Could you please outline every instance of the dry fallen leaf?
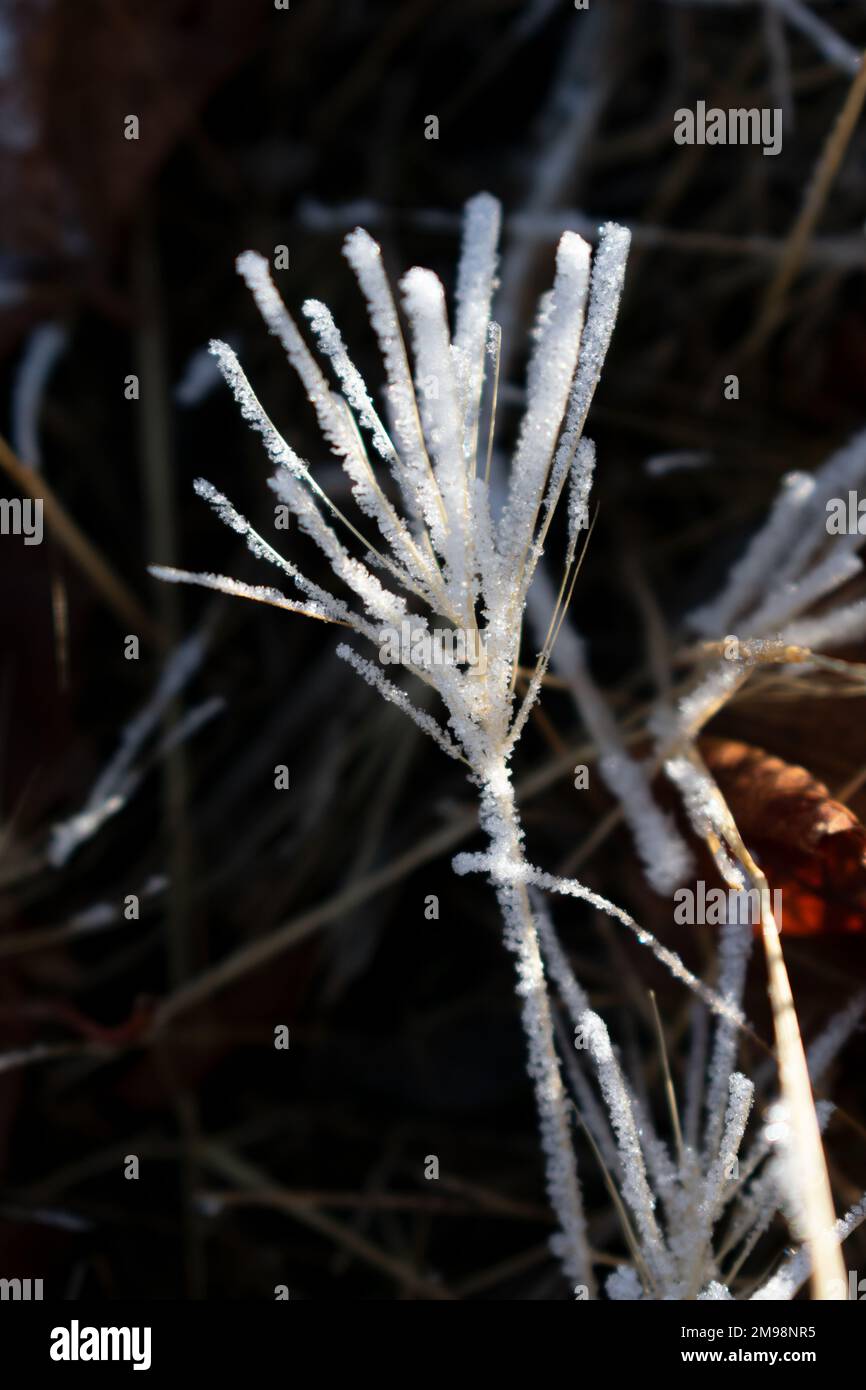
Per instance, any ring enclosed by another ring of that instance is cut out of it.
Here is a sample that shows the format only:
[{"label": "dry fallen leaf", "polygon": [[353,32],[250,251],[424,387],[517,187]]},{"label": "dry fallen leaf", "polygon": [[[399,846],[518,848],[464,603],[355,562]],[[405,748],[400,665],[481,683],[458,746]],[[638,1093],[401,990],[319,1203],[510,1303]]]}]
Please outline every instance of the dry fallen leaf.
[{"label": "dry fallen leaf", "polygon": [[762,867],[772,888],[782,890],[783,931],[790,936],[828,932],[858,932],[866,929],[866,829],[847,807],[833,799],[827,787],[803,767],[785,762],[758,747],[728,739],[706,738],[700,741],[701,753],[727,801],[746,844]]}]

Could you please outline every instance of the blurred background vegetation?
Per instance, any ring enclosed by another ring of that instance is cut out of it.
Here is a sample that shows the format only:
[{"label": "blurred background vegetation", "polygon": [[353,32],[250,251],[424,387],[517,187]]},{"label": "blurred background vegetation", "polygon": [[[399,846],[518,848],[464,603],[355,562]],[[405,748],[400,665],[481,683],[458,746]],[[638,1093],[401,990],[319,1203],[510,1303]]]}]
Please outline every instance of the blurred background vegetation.
[{"label": "blurred background vegetation", "polygon": [[[263,530],[273,526],[267,460],[200,352],[215,334],[233,342],[277,425],[332,488],[341,485],[301,391],[232,271],[238,251],[289,249],[278,283],[293,312],[310,295],[328,303],[371,387],[382,380],[372,335],[340,243],[358,221],[377,236],[393,273],[421,262],[452,284],[462,201],[483,187],[506,208],[501,301],[505,372],[498,444],[506,449],[519,404],[528,325],[561,229],[619,219],[635,230],[624,307],[589,427],[599,450],[598,519],[572,607],[597,676],[624,717],[652,692],[644,656],[648,593],[674,634],[681,614],[717,586],[788,469],[812,466],[863,422],[866,357],[866,133],[856,124],[779,303],[768,298],[833,123],[852,91],[852,57],[866,45],[866,6],[832,1],[808,7],[839,42],[818,41],[772,4],[681,4],[655,0],[481,0],[294,0],[286,12],[266,0],[7,0],[0,23],[0,198],[0,349],[4,353],[3,435],[87,541],[84,567],[52,527],[41,547],[0,539],[0,1039],[0,1272],[46,1279],[46,1296],[271,1298],[278,1283],[300,1298],[568,1298],[545,1242],[550,1226],[511,974],[492,897],[482,881],[454,880],[448,855],[472,836],[472,799],[458,772],[333,658],[333,632],[268,609],[154,584],[145,569],[153,561],[271,581],[191,491],[204,474]],[[659,1070],[647,988],[659,990],[675,1071],[689,999],[577,903],[554,909],[584,984],[652,1090]],[[610,803],[598,779],[577,795],[564,752],[592,763],[568,700],[554,691],[520,752],[516,779],[558,768],[524,807],[533,860],[556,870],[576,860]],[[866,738],[859,701],[738,704],[716,728],[803,763],[836,790],[866,763]],[[167,649],[195,631],[207,645],[197,669],[131,762],[141,775],[122,806],[59,864],[49,862],[51,827],[76,815],[158,681]],[[866,974],[866,937],[825,934],[792,944],[790,963],[807,1036]],[[619,828],[580,862],[581,875],[702,966],[713,942],[673,931],[670,907],[648,889]],[[674,110],[700,99],[717,106],[782,107],[783,151],[675,145]],[[580,1150],[594,1243],[616,1255],[624,1249],[590,1150]],[[834,1182],[849,1199],[861,1192],[866,1154],[855,1125],[830,1132]],[[846,1052],[833,1094],[862,1120],[863,1036]],[[219,986],[207,970],[289,925],[287,941]],[[317,576],[307,542],[293,532],[279,540]],[[751,1014],[769,1037],[759,976]],[[290,791],[274,790],[275,765],[290,768]],[[139,1181],[123,1178],[125,1155],[140,1157]],[[290,1050],[273,1049],[276,1025],[290,1027]],[[424,1179],[425,1156],[439,1156],[440,1181]],[[141,895],[139,920],[122,915],[127,895]],[[182,738],[185,716],[203,709],[205,722]],[[727,374],[739,375],[739,400],[724,399]],[[140,659],[125,659],[127,635],[140,636]],[[427,116],[439,117],[439,140],[424,139]],[[123,136],[128,115],[139,117],[139,139]]]}]

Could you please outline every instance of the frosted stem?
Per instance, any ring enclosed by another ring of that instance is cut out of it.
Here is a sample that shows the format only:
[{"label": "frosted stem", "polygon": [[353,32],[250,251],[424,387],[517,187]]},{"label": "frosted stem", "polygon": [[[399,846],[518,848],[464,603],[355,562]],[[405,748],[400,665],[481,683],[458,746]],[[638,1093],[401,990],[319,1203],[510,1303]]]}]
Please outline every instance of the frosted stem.
[{"label": "frosted stem", "polygon": [[592,1298],[595,1292],[583,1206],[577,1175],[568,1106],[555,1046],[554,1029],[535,920],[526,886],[497,873],[496,860],[504,864],[523,859],[522,838],[513,792],[505,762],[503,758],[485,771],[482,820],[491,842],[493,864],[491,876],[504,921],[504,942],[515,958],[518,981],[517,990],[522,1002],[522,1022],[528,1045],[528,1071],[533,1084],[540,1125],[548,1194],[561,1227],[554,1246],[569,1280],[586,1285]]}]

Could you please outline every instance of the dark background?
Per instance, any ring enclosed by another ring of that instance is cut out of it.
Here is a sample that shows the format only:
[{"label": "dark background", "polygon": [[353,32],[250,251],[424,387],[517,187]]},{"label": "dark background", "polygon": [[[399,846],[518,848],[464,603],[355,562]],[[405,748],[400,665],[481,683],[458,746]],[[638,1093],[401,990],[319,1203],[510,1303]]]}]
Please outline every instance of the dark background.
[{"label": "dark background", "polygon": [[[277,280],[292,312],[310,295],[329,304],[372,388],[382,381],[371,331],[340,241],[359,220],[379,238],[395,278],[411,263],[431,265],[452,289],[462,201],[485,188],[504,202],[503,322],[508,385],[500,429],[513,426],[533,303],[552,278],[553,247],[562,228],[620,219],[636,229],[623,310],[588,429],[599,449],[598,520],[572,607],[598,675],[622,716],[648,693],[638,591],[651,590],[670,623],[718,585],[788,468],[813,466],[864,422],[866,137],[858,125],[776,329],[750,344],[778,258],[851,78],[790,25],[774,26],[762,7],[594,0],[584,13],[565,2],[293,0],[288,13],[263,0],[5,0],[0,9],[5,82],[0,100],[0,347],[4,356],[3,433],[15,448],[15,405],[35,331],[59,324],[65,343],[36,399],[42,470],[63,508],[155,622],[134,662],[123,655],[130,624],[56,541],[0,540],[0,950],[0,1037],[25,1056],[0,1076],[0,1275],[44,1277],[48,1297],[267,1298],[283,1283],[296,1299],[428,1298],[434,1274],[458,1298],[560,1299],[570,1295],[544,1245],[550,1225],[511,976],[492,896],[481,880],[457,880],[429,838],[472,812],[472,793],[457,771],[333,657],[333,632],[273,610],[155,584],[145,570],[154,561],[272,582],[191,490],[204,474],[262,527],[272,514],[267,459],[220,384],[186,405],[177,396],[192,357],[212,335],[228,336],[292,446],[340,488],[304,397],[232,271],[238,251],[288,246],[291,266]],[[215,695],[224,709],[171,754],[139,753],[143,777],[128,803],[58,869],[45,861],[50,826],[76,813],[161,671],[162,650],[204,623],[211,647],[164,725]],[[633,997],[659,988],[674,1050],[688,1001],[581,905],[556,909],[593,1002],[654,1085],[655,1039]],[[866,761],[859,701],[745,705],[721,728],[808,766],[835,789]],[[866,975],[862,937],[826,933],[792,945],[791,968],[807,1035]],[[699,98],[717,106],[786,106],[783,151],[676,146],[672,113]],[[566,775],[525,807],[532,858],[556,870],[610,806],[600,784],[577,798]],[[151,1032],[152,1008],[222,958],[300,917],[304,938]],[[619,831],[580,869],[585,879],[672,941],[669,906],[649,891]],[[519,752],[517,780],[582,738],[569,702],[554,694]],[[76,913],[138,893],[153,874],[170,884],[142,900],[141,917],[80,936],[66,929]],[[599,1248],[624,1253],[592,1156],[580,1148],[581,1171]],[[866,1154],[850,1126],[831,1145],[837,1192],[861,1192]],[[866,45],[866,5],[825,2],[815,12],[854,48]],[[863,1115],[863,1037],[849,1046],[835,1088],[853,1116]],[[708,453],[704,467],[648,475],[645,460],[681,449]],[[373,893],[366,878],[420,847],[418,859]],[[286,551],[322,579],[317,557],[292,533]],[[770,1265],[786,1239],[780,1227],[753,1268]],[[676,942],[700,966],[712,943]],[[273,1028],[290,1026],[290,1051],[274,1051]],[[290,791],[274,791],[275,765],[290,767]],[[740,400],[724,400],[723,378],[738,373]],[[424,1181],[425,1156],[439,1156],[440,1182]],[[140,140],[124,140],[124,117],[139,116]],[[127,374],[140,376],[140,400],[124,399]],[[129,1154],[141,1159],[137,1183],[122,1175]],[[439,140],[423,138],[427,115],[439,116]],[[427,895],[439,896],[439,920],[424,919]]]}]

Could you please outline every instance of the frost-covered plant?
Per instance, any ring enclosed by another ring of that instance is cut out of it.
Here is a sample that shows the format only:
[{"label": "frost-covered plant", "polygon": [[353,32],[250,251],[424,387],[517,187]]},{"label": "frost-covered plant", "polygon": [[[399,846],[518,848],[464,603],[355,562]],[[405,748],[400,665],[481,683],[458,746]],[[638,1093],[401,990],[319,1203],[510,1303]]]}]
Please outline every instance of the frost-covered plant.
[{"label": "frost-covered plant", "polygon": [[[665,668],[664,648],[656,654],[662,694],[649,724],[656,737],[656,766],[661,765],[680,792],[692,827],[712,852],[721,875],[732,890],[758,889],[763,900],[762,925],[783,1095],[774,1125],[773,1200],[815,1257],[815,1289],[836,1290],[842,1284],[831,1194],[820,1142],[820,1114],[810,1090],[815,1078],[805,1056],[766,883],[700,753],[697,738],[708,720],[750,680],[789,697],[807,685],[814,692],[816,674],[835,691],[863,692],[866,667],[825,655],[822,650],[861,639],[866,631],[866,600],[838,598],[849,582],[863,573],[858,551],[866,539],[853,527],[838,535],[827,519],[866,479],[866,434],[860,433],[813,474],[793,473],[784,477],[777,499],[718,594],[686,618],[687,629],[705,640],[691,655],[700,666],[685,692],[672,699],[673,672]],[[649,883],[662,894],[689,877],[687,847],[653,800],[646,769],[627,755],[613,718],[589,674],[582,640],[564,623],[553,659],[555,669],[564,677],[599,750],[599,769],[619,802]],[[710,1094],[715,1094],[718,1134],[724,1123],[717,1104],[735,1062],[736,1030],[725,1023],[719,1024],[725,1067],[717,1068]],[[697,1200],[693,1178],[678,1176],[681,1217]],[[529,597],[532,610],[544,605],[543,584]],[[730,1004],[739,996],[728,983],[721,991]]]},{"label": "frost-covered plant", "polygon": [[[866,599],[831,606],[817,616],[810,613],[815,604],[830,600],[843,585],[863,573],[859,554],[866,537],[855,529],[845,535],[834,534],[828,523],[828,512],[837,497],[846,497],[866,480],[866,433],[861,432],[835,453],[813,474],[795,472],[785,475],[766,522],[757,531],[719,594],[687,616],[688,627],[709,642],[730,641],[724,656],[729,665],[738,661],[791,660],[790,648],[809,649],[809,653],[860,639],[866,634]],[[733,643],[734,636],[743,648],[739,654]]]},{"label": "frost-covered plant", "polygon": [[[554,1244],[567,1277],[594,1296],[595,1284],[571,1132],[571,1109],[557,1056],[554,1013],[544,963],[587,1047],[610,1122],[567,1052],[582,1122],[618,1177],[634,1263],[609,1281],[609,1297],[726,1297],[712,1236],[730,1196],[726,1164],[739,1150],[753,1096],[751,1083],[734,1070],[745,964],[742,943],[712,990],[625,912],[573,879],[554,878],[526,862],[509,761],[544,680],[578,570],[580,534],[585,531],[596,450],[582,433],[616,319],[630,238],[624,228],[604,225],[592,263],[588,243],[569,231],[559,241],[553,289],[541,300],[527,374],[526,404],[501,505],[495,504],[492,463],[501,333],[491,317],[500,215],[496,200],[481,194],[466,206],[452,333],[441,283],[429,270],[414,268],[399,283],[413,350],[414,375],[378,245],[360,228],[347,237],[344,250],[364,294],[386,369],[387,418],[383,420],[325,305],[309,300],[303,310],[340,389],[333,390],[272,283],[265,259],[249,251],[237,266],[304,386],[324,436],[347,473],[360,517],[340,511],[269,419],[231,348],[219,341],[210,347],[246,418],[261,435],[276,471],[269,484],[327,558],[347,597],[314,583],[258,533],[210,483],[198,479],[196,489],[260,558],[281,569],[297,593],[243,584],[223,576],[153,567],[161,579],[195,583],[344,626],[372,646],[376,660],[343,643],[336,652],[465,768],[477,791],[486,852],[456,856],[455,870],[487,872],[502,910],[505,944],[514,956],[550,1196],[559,1227]],[[530,902],[531,887],[578,897],[613,915],[691,988],[718,1020],[704,1138],[671,1157],[629,1089],[601,1020],[590,1008],[541,909]],[[659,886],[669,885],[688,869],[688,850],[652,802],[647,778],[626,755],[572,645],[569,657],[608,782],[624,802],[642,859]],[[554,513],[566,493],[566,555],[558,593],[536,586],[532,607],[542,638],[534,671],[521,698],[516,692],[524,616]],[[386,650],[440,698],[445,721],[418,707],[382,668]],[[744,1228],[746,1240],[777,1192],[742,1192],[759,1212]],[[467,664],[446,638],[457,631],[470,639],[456,649],[481,656]],[[684,726],[680,711],[669,714],[678,737]],[[666,1214],[655,1213],[657,1191]]]},{"label": "frost-covered plant", "polygon": [[[785,1111],[778,1131],[787,1157],[778,1166],[786,1181],[786,1203],[791,1227],[808,1238],[819,1297],[841,1282],[842,1264],[833,1230],[833,1204],[808,1069],[766,879],[740,835],[732,815],[700,755],[696,740],[705,723],[756,673],[782,669],[789,686],[816,669],[853,682],[853,690],[863,692],[864,667],[825,656],[818,650],[861,638],[866,630],[866,600],[836,603],[837,592],[863,571],[857,552],[865,539],[858,533],[835,535],[827,520],[837,494],[845,496],[866,478],[866,434],[860,433],[813,474],[787,474],[765,524],[756,533],[719,595],[689,616],[689,627],[705,638],[706,657],[696,681],[675,706],[662,699],[652,721],[664,770],[680,791],[693,828],[707,843],[722,877],[733,889],[758,889],[762,896],[761,924]],[[823,612],[812,613],[816,603],[825,605]]]},{"label": "frost-covered plant", "polygon": [[[732,1019],[717,1018],[710,1048],[707,1009],[695,1004],[682,1120],[671,1090],[673,1144],[667,1144],[658,1134],[652,1114],[624,1073],[604,1025],[575,978],[550,921],[538,901],[536,911],[545,964],[568,1014],[577,1051],[565,1053],[577,1110],[599,1156],[621,1193],[620,1215],[633,1260],[607,1278],[604,1291],[612,1300],[659,1299],[791,1299],[811,1274],[811,1258],[805,1247],[786,1259],[770,1278],[754,1289],[739,1272],[779,1211],[796,1227],[798,1214],[790,1211],[790,1194],[797,1186],[786,1169],[790,1154],[786,1106],[769,1092],[760,1122],[746,1144],[747,1125],[756,1095],[756,1084],[735,1068],[741,1029]],[[745,914],[734,912],[720,931],[718,994],[733,1008],[741,1007],[753,932]],[[812,1084],[819,1085],[835,1057],[863,1018],[866,999],[860,994],[833,1019],[809,1050],[808,1065]],[[866,1197],[835,1224],[834,1235],[838,1243],[866,1219]],[[599,1106],[580,1058],[587,1058],[604,1105]],[[823,1129],[832,1114],[833,1106],[822,1101],[818,1112]]]},{"label": "frost-covered plant", "polygon": [[[333,391],[272,284],[265,259],[249,251],[237,263],[270,330],[278,337],[307,392],[322,432],[347,472],[362,520],[350,520],[326,497],[309,468],[272,425],[230,347],[218,341],[210,346],[247,420],[260,433],[277,471],[270,484],[324,554],[352,598],[348,601],[311,581],[261,537],[209,483],[199,480],[195,487],[259,557],[270,560],[292,581],[301,599],[237,583],[224,577],[154,569],[163,578],[203,584],[345,625],[379,651],[396,629],[433,640],[401,647],[402,665],[436,692],[445,708],[445,724],[416,706],[375,661],[342,643],[337,653],[465,767],[479,790],[481,823],[491,845],[487,862],[504,918],[506,945],[514,955],[551,1199],[560,1224],[562,1266],[572,1280],[591,1280],[587,1240],[548,996],[527,886],[514,875],[524,852],[508,763],[543,680],[561,611],[576,573],[580,532],[586,528],[595,449],[582,433],[616,319],[629,238],[624,228],[603,226],[590,274],[590,245],[566,231],[558,244],[554,284],[540,305],[528,370],[526,407],[512,459],[507,494],[497,515],[490,483],[500,333],[491,316],[501,209],[494,198],[480,194],[467,204],[452,334],[442,284],[430,270],[411,268],[400,283],[414,351],[414,382],[399,318],[377,244],[360,228],[347,237],[344,250],[366,298],[386,368],[388,420],[383,422],[326,306],[311,299],[303,308],[338,382],[339,394]],[[567,550],[563,580],[533,677],[522,699],[516,693],[524,607],[552,519],[563,492],[567,492]],[[484,659],[463,669],[440,637],[443,625],[471,634]],[[374,469],[371,452],[387,467],[399,501],[393,501]],[[379,533],[374,540],[362,528],[370,522]]]}]

